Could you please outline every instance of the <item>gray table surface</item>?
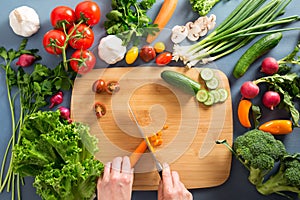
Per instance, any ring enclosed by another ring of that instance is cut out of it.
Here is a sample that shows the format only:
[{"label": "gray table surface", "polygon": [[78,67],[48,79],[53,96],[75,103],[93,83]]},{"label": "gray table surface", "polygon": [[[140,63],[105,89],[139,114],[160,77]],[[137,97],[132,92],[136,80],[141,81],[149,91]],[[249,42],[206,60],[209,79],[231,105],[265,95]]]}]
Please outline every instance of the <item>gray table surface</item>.
[{"label": "gray table surface", "polygon": [[[67,0],[63,1],[57,0],[46,1],[34,0],[2,0],[0,3],[1,16],[0,21],[0,45],[9,48],[17,48],[23,38],[15,35],[9,26],[8,21],[8,16],[10,11],[15,8],[22,5],[27,5],[35,9],[40,17],[41,27],[38,33],[28,39],[28,48],[36,48],[40,49],[40,54],[43,58],[41,62],[49,67],[53,67],[57,65],[59,60],[45,52],[41,42],[44,34],[51,28],[49,17],[51,9],[59,5],[66,5],[73,8],[80,0]],[[230,175],[227,181],[223,184],[217,187],[191,190],[195,199],[212,200],[222,199],[241,200],[260,200],[269,199],[277,200],[285,198],[275,195],[267,196],[261,196],[247,180],[248,173],[235,158],[233,160]],[[237,119],[237,105],[240,98],[239,89],[242,83],[247,80],[252,80],[257,76],[259,65],[261,58],[254,64],[244,77],[237,80],[233,78],[232,73],[234,65],[243,52],[251,45],[249,45],[215,62],[216,66],[228,76],[231,87],[233,114],[233,132],[234,138],[246,131],[239,123]],[[1,129],[0,138],[0,161],[5,150],[10,134],[9,109],[6,97],[4,72],[1,68],[0,73],[0,125]],[[191,10],[189,1],[179,0],[174,16],[168,24],[166,28],[171,28],[175,25],[183,25],[188,21],[194,20],[199,16]],[[279,59],[288,54],[295,46],[299,38],[299,31],[290,31],[283,34],[283,38],[278,46],[267,54]],[[240,0],[232,0],[228,1],[224,0],[217,4],[211,12],[217,16],[217,24],[224,20],[227,15],[242,1]],[[96,0],[101,8],[101,22],[94,29],[96,37],[95,41],[95,45],[100,38],[105,35],[103,24],[105,20],[105,14],[111,9],[109,0]],[[299,129],[295,129],[292,134],[280,138],[285,144],[289,152],[300,152],[300,133]],[[25,178],[25,184],[22,188],[23,199],[28,200],[37,200],[41,198],[35,194],[35,190],[32,186],[33,178]],[[135,191],[132,198],[137,200],[141,199],[145,200],[156,199],[156,191]],[[300,6],[298,0],[293,0],[286,10],[285,15],[294,15],[299,14]],[[273,118],[282,114],[281,111],[276,110],[271,112],[264,110],[264,120]],[[147,14],[153,18],[161,6],[162,0],[157,0],[157,2]],[[10,199],[10,194],[5,191],[0,194],[0,200]],[[291,27],[295,26],[300,27],[300,21],[288,26]],[[69,100],[64,101],[65,106],[69,106]],[[66,97],[70,98],[72,92],[68,92]]]}]

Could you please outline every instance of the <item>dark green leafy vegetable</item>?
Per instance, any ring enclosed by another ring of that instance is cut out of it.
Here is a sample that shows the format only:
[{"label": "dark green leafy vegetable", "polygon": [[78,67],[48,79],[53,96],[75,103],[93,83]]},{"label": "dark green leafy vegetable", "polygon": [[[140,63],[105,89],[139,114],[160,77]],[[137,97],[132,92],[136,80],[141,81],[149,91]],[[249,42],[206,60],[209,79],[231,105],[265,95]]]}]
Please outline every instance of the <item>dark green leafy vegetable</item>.
[{"label": "dark green leafy vegetable", "polygon": [[[18,141],[17,136],[26,115],[33,113],[44,107],[47,103],[46,98],[61,89],[69,89],[72,85],[72,80],[69,74],[64,70],[62,65],[58,65],[55,69],[50,69],[43,65],[38,63],[35,64],[33,70],[30,74],[20,67],[16,69],[12,66],[16,63],[12,63],[23,54],[29,54],[34,56],[38,61],[41,57],[37,55],[38,50],[34,49],[26,50],[27,39],[24,39],[17,50],[10,49],[8,50],[3,47],[0,47],[0,58],[4,59],[4,64],[0,65],[5,72],[7,95],[11,116],[11,133],[9,133],[11,136],[10,140],[7,145],[6,151],[3,157],[0,176],[0,192],[2,192],[6,186],[8,191],[10,191],[10,185],[17,184],[18,199],[21,199],[19,175],[13,173],[10,151]],[[12,199],[16,199],[14,197],[14,187],[12,187]]]},{"label": "dark green leafy vegetable", "polygon": [[149,34],[153,34],[159,31],[156,24],[151,24],[152,20],[148,17],[146,13],[152,6],[155,2],[155,0],[143,0],[138,2],[137,0],[113,0],[111,5],[113,10],[106,14],[107,19],[104,23],[104,26],[108,35],[113,34],[117,36],[122,39],[124,46],[128,45],[131,41],[135,44],[137,43],[140,37],[145,37]]},{"label": "dark green leafy vegetable", "polygon": [[91,199],[95,191],[97,178],[102,174],[103,168],[103,164],[99,161],[95,159],[94,155],[97,150],[97,139],[89,134],[89,127],[80,123],[70,123],[66,120],[61,119],[59,111],[39,111],[26,116],[20,131],[20,142],[13,148],[13,169],[15,173],[19,173],[22,176],[34,176],[35,180],[33,185],[37,188],[37,193],[44,199],[64,199],[73,200]]},{"label": "dark green leafy vegetable", "polygon": [[281,59],[278,61],[279,67],[279,69],[277,73],[283,75],[281,74],[286,74],[290,72],[292,68],[293,65],[300,65],[300,56],[297,55],[300,49],[300,40],[292,52],[285,57]]},{"label": "dark green leafy vegetable", "polygon": [[209,12],[213,7],[216,4],[221,0],[190,0],[190,5],[191,3],[192,9],[196,12],[198,12],[200,16],[204,16],[209,13]]}]

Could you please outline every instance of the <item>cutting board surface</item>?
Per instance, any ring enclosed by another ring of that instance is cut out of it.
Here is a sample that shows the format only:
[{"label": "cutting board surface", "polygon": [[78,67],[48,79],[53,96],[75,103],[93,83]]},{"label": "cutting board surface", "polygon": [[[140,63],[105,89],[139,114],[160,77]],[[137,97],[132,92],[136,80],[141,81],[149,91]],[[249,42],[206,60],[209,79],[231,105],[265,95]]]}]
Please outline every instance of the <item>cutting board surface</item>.
[{"label": "cutting board surface", "polygon": [[[86,75],[76,78],[72,94],[71,105],[72,119],[90,125],[91,133],[99,139],[99,151],[95,157],[105,164],[117,156],[130,155],[140,143],[142,139],[128,109],[130,105],[145,133],[150,135],[160,130],[165,124],[168,128],[162,131],[163,144],[155,149],[155,154],[162,163],[166,162],[170,164],[172,170],[178,171],[182,181],[187,188],[201,188],[217,186],[225,182],[229,176],[231,164],[231,153],[222,145],[216,145],[214,140],[225,139],[232,144],[232,107],[229,82],[225,74],[218,70],[214,69],[216,75],[220,81],[219,87],[225,88],[228,92],[229,96],[225,102],[208,106],[198,103],[193,96],[187,94],[163,81],[160,76],[161,72],[165,70],[173,70],[184,74],[197,81],[204,87],[204,83],[198,78],[200,67],[187,70],[182,67],[170,67],[145,66],[141,67],[126,67],[95,69]],[[134,190],[155,190],[160,180],[150,155],[147,151],[138,162],[135,168]],[[92,85],[98,79],[102,79],[106,82],[116,80],[120,83],[120,91],[112,95],[105,93],[97,94],[92,91]],[[93,108],[95,102],[101,102],[107,107],[107,114],[98,120]]]}]

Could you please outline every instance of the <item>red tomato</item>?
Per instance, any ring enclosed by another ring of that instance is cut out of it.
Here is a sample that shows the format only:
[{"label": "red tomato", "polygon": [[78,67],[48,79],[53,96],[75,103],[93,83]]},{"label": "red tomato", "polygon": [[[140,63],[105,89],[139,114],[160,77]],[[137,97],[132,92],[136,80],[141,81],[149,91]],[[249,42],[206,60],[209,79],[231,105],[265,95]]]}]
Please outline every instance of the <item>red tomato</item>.
[{"label": "red tomato", "polygon": [[96,58],[92,52],[88,50],[77,50],[71,55],[70,65],[73,70],[79,74],[85,74],[92,70],[94,67],[96,63]]},{"label": "red tomato", "polygon": [[71,27],[68,33],[70,36],[69,44],[72,48],[77,49],[87,49],[91,47],[94,41],[94,34],[91,28],[84,24],[80,24],[79,26],[75,26]]},{"label": "red tomato", "polygon": [[66,28],[68,28],[76,21],[76,17],[75,12],[74,10],[66,6],[59,6],[55,8],[54,8],[51,13],[50,16],[50,20],[53,27],[62,30],[63,28],[63,24],[65,24]]},{"label": "red tomato", "polygon": [[166,65],[170,63],[172,59],[172,54],[169,52],[164,52],[160,54],[156,57],[156,64],[159,65]]},{"label": "red tomato", "polygon": [[143,61],[148,62],[154,59],[156,55],[155,49],[152,46],[146,45],[144,46],[143,46],[141,50],[139,56],[140,54],[140,57]]},{"label": "red tomato", "polygon": [[43,40],[43,45],[46,51],[51,54],[60,54],[62,53],[62,49],[65,44],[66,40],[66,37],[63,31],[57,30],[50,30],[44,35]]},{"label": "red tomato", "polygon": [[83,20],[87,25],[92,26],[96,25],[100,20],[100,18],[101,14],[100,9],[97,3],[92,1],[84,1],[77,4],[77,5],[75,9],[76,18],[80,20]]}]

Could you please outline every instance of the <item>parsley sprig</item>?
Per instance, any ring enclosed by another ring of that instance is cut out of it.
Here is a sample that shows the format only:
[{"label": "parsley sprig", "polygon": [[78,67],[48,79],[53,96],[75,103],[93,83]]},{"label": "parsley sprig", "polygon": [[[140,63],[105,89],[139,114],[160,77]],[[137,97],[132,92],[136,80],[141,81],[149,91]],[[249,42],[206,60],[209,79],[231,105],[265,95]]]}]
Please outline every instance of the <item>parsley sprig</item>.
[{"label": "parsley sprig", "polygon": [[147,36],[149,34],[154,34],[159,31],[159,29],[156,24],[151,24],[152,19],[147,16],[146,12],[152,7],[156,0],[144,0],[137,2],[137,0],[112,0],[111,7],[112,5],[112,9],[106,16],[107,20],[103,23],[106,30],[107,34],[112,35],[110,34],[116,35],[122,39],[124,47],[126,46],[131,42],[137,45],[139,38]]},{"label": "parsley sprig", "polygon": [[9,192],[11,188],[12,195],[12,199],[15,199],[14,194],[15,194],[14,189],[17,188],[18,199],[21,199],[20,188],[20,178],[18,174],[14,174],[12,170],[12,158],[10,152],[18,142],[18,135],[26,114],[27,115],[36,112],[48,104],[46,98],[52,95],[59,90],[68,90],[72,85],[72,78],[64,69],[63,65],[59,64],[55,69],[51,69],[39,63],[35,63],[32,73],[27,72],[21,67],[15,68],[13,62],[23,54],[32,54],[37,60],[41,58],[38,54],[37,56],[38,49],[31,49],[29,50],[25,49],[27,44],[27,39],[24,39],[17,50],[11,49],[8,50],[3,47],[0,47],[0,56],[4,61],[4,63],[0,64],[5,73],[5,80],[7,92],[7,99],[10,107],[11,129],[11,137],[7,145],[6,151],[3,158],[0,175],[0,192],[2,192],[6,186]]}]

